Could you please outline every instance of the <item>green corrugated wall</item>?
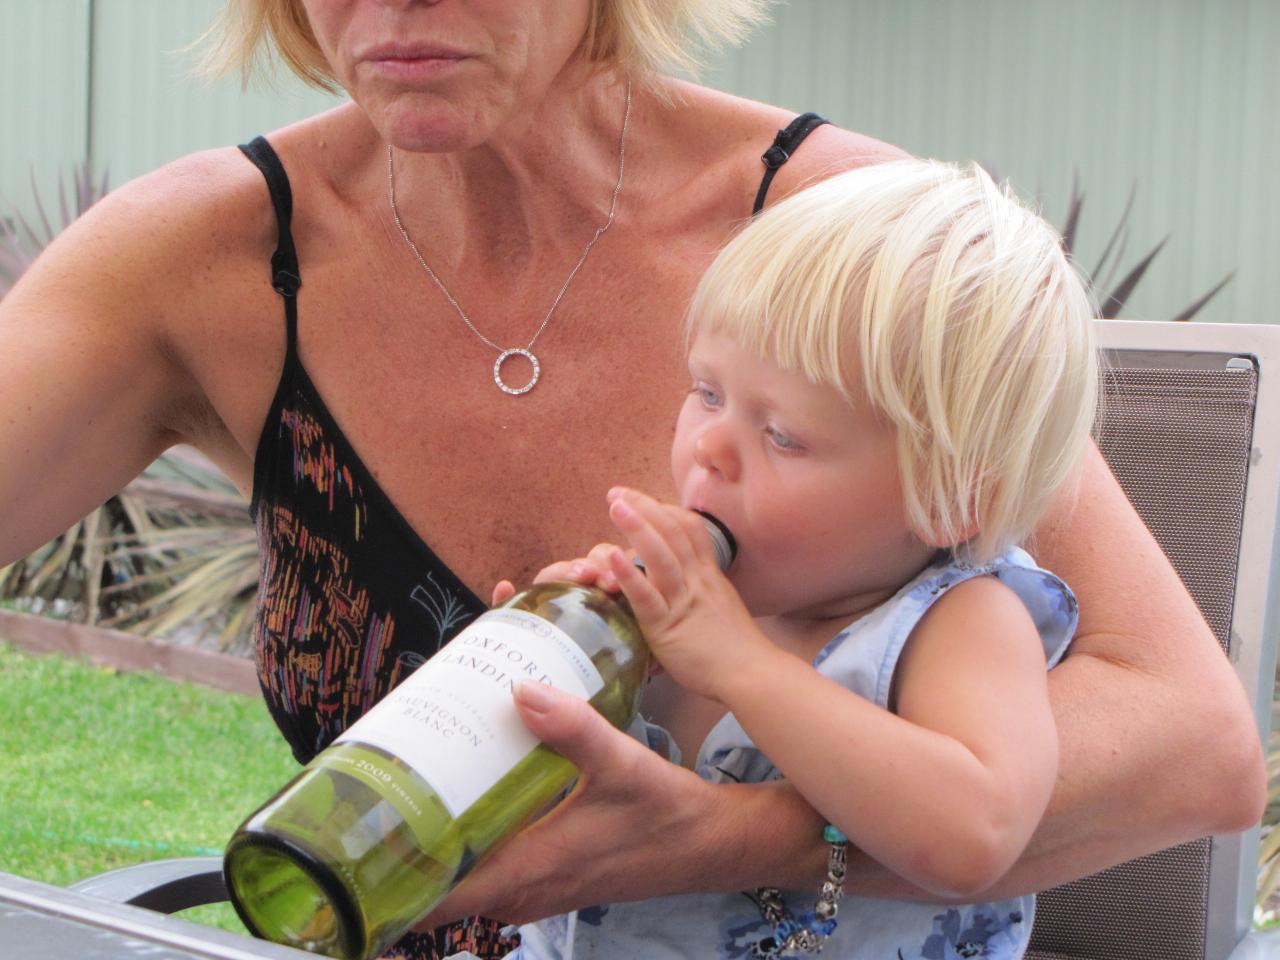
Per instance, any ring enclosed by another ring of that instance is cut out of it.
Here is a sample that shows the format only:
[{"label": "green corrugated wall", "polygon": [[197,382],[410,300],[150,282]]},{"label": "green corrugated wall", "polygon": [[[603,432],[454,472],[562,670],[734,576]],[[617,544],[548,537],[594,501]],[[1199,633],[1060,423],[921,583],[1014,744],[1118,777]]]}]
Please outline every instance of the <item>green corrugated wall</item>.
[{"label": "green corrugated wall", "polygon": [[[1075,173],[1087,195],[1078,248],[1083,266],[1091,269],[1134,186],[1137,190],[1123,260],[1126,268],[1167,235],[1170,239],[1126,312],[1130,317],[1167,318],[1233,269],[1237,277],[1200,318],[1221,321],[1277,321],[1280,309],[1275,280],[1280,244],[1273,221],[1280,210],[1280,189],[1271,170],[1280,152],[1280,0],[794,0],[776,9],[775,23],[709,73],[713,85],[801,110],[810,109],[924,155],[979,160],[1011,179],[1023,194],[1041,197],[1047,216],[1061,224]],[[276,89],[242,93],[235,81],[206,85],[186,78],[192,57],[181,52],[213,20],[218,0],[0,0],[0,195],[27,204],[32,171],[47,198],[55,193],[56,174],[89,152],[117,183],[188,151],[241,140],[321,108],[333,100],[281,77]]]}]

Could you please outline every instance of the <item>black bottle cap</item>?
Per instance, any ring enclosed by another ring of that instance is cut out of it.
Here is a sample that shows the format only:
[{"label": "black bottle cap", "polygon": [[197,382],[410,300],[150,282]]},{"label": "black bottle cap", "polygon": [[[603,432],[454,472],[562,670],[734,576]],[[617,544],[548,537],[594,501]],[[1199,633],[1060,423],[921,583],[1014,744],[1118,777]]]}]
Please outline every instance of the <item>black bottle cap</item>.
[{"label": "black bottle cap", "polygon": [[737,553],[737,546],[736,541],[729,529],[717,518],[710,514],[702,511],[695,511],[704,519],[706,528],[716,554],[717,564],[722,571],[726,571],[733,562]]}]

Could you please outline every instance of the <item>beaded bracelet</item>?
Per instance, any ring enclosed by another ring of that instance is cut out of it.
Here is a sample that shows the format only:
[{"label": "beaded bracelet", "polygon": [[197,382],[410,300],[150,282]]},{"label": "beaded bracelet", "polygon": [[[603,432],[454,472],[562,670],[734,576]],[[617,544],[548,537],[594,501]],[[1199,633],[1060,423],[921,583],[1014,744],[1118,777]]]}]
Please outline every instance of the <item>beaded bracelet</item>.
[{"label": "beaded bracelet", "polygon": [[772,935],[754,944],[751,956],[763,958],[818,953],[836,928],[838,910],[847,868],[847,837],[833,825],[827,824],[823,831],[824,840],[830,844],[826,878],[813,909],[805,913],[797,920],[786,906],[778,888],[758,888],[752,898],[757,904],[764,920],[772,926]]}]

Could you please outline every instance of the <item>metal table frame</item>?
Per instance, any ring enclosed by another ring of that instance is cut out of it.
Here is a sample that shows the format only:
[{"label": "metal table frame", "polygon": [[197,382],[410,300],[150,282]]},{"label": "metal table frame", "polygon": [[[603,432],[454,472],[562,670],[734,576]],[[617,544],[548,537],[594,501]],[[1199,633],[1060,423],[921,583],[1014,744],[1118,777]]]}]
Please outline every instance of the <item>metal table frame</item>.
[{"label": "metal table frame", "polygon": [[92,895],[0,872],[0,956],[38,957],[42,960],[126,960],[132,958],[159,960],[315,960],[314,955],[140,908],[108,901]]}]

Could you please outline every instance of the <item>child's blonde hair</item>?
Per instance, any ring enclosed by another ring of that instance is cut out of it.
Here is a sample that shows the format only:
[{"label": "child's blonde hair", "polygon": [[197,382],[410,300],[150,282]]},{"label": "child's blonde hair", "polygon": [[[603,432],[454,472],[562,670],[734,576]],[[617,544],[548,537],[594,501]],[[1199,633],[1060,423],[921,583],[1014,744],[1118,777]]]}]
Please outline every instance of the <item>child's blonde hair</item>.
[{"label": "child's blonde hair", "polygon": [[690,336],[703,329],[732,334],[746,347],[788,369],[840,390],[852,402],[866,402],[896,430],[898,458],[909,523],[928,542],[959,547],[969,559],[980,563],[1026,537],[1081,459],[1095,412],[1097,375],[1091,295],[1063,251],[1058,233],[976,165],[965,168],[933,161],[905,160],[862,168],[831,177],[790,197],[763,213],[727,245],[704,276],[690,305]]}]

